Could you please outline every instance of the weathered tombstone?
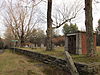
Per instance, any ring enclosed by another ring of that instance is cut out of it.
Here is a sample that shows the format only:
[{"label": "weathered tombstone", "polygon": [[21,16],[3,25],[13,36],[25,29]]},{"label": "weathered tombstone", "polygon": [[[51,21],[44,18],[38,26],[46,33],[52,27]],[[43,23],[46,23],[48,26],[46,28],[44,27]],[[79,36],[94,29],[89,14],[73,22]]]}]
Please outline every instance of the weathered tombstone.
[{"label": "weathered tombstone", "polygon": [[44,44],[41,44],[41,48],[44,48]]}]

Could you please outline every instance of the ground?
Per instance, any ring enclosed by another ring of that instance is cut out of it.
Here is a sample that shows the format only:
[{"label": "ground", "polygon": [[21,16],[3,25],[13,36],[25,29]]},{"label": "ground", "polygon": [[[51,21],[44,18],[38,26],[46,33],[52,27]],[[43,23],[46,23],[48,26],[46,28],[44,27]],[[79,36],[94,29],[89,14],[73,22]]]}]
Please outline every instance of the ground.
[{"label": "ground", "polygon": [[[16,54],[11,52],[8,50],[7,49],[4,53],[0,53],[0,75],[68,75],[64,73],[66,72],[64,72],[53,67],[51,67],[40,62],[34,61],[34,58],[33,60],[28,58],[28,57],[21,55]],[[55,56],[59,58],[65,58],[64,55],[65,57],[64,53],[64,49],[63,47],[59,47],[57,48],[53,51],[45,51],[45,49],[38,48],[36,49],[22,48],[23,49],[29,50],[32,51],[39,52],[41,53],[50,55]],[[89,63],[96,62],[100,62],[100,47],[97,47],[97,50],[98,56],[92,58],[88,58],[84,55],[72,55],[72,59],[73,58],[75,62],[82,62]]]},{"label": "ground", "polygon": [[65,75],[65,73],[64,72],[57,69],[44,64],[33,60],[26,57],[22,55],[17,55],[19,54],[12,53],[8,50],[7,49],[4,53],[0,54],[0,75]]},{"label": "ground", "polygon": [[[45,51],[45,48],[39,48],[35,49],[27,48],[20,48],[23,49],[28,50],[41,53],[43,54],[47,54],[53,56],[55,56],[59,58],[63,58],[64,59],[65,58],[64,47],[56,47],[58,48],[54,48],[56,49],[52,51]],[[98,45],[97,49],[96,54],[97,52],[97,56],[90,58],[92,57],[88,57],[85,55],[71,55],[75,63],[76,62],[88,63],[99,62],[100,62],[99,58],[100,60],[100,47]]]}]

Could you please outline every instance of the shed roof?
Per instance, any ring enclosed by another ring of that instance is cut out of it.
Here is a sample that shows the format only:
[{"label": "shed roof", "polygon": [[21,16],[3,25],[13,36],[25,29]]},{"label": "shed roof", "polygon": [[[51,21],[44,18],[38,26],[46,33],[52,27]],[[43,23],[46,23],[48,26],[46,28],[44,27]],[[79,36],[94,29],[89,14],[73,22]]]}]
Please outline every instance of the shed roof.
[{"label": "shed roof", "polygon": [[[77,34],[78,33],[86,33],[86,31],[75,31],[77,32],[69,33],[68,32],[67,36],[72,36]],[[96,34],[96,32],[93,33]]]}]

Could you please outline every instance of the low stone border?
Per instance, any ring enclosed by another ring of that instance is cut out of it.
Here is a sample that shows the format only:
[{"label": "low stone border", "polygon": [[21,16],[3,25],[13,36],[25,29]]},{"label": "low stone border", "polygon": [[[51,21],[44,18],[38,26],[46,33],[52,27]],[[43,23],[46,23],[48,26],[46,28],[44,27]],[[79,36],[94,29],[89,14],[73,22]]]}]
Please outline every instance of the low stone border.
[{"label": "low stone border", "polygon": [[[48,64],[52,66],[54,66],[65,71],[68,71],[68,69],[66,65],[67,65],[67,63],[64,59],[60,59],[56,57],[44,54],[39,53],[26,50],[15,48],[16,49],[12,48],[11,49],[13,52],[22,54],[27,56],[33,59],[37,60],[46,64]],[[80,74],[81,75],[98,75],[98,74],[100,71],[100,63],[96,64],[98,63],[87,64],[83,63],[75,63],[75,65],[77,68]]]}]

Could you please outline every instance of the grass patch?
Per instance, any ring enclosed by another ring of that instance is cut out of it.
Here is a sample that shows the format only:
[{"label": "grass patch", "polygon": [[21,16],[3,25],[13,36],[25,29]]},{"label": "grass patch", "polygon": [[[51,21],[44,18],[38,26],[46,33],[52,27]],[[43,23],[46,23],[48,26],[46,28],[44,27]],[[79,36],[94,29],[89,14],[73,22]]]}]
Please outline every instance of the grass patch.
[{"label": "grass patch", "polygon": [[15,54],[13,54],[7,50],[5,53],[1,54],[0,55],[0,75],[30,75],[28,74],[30,69],[34,74],[31,75],[46,75],[44,74],[43,73],[42,71],[41,73],[41,69],[35,66],[34,67],[34,63],[27,62],[31,59],[29,59],[23,56]]},{"label": "grass patch", "polygon": [[[27,48],[20,48],[23,49],[28,50],[41,53],[44,54],[46,54],[54,56],[61,58],[65,58],[64,48],[62,47],[57,47],[55,50],[51,51],[45,51],[45,48],[39,48],[35,49]],[[71,55],[75,63],[76,62],[82,62],[87,63],[100,62],[99,58],[100,60],[100,47],[98,45],[97,50],[97,54],[99,55],[94,57],[90,58],[92,57],[88,57],[85,55]]]},{"label": "grass patch", "polygon": [[65,57],[64,52],[64,48],[62,47],[58,47],[52,51],[45,51],[45,48],[38,48],[34,49],[28,48],[22,48],[20,49],[30,50],[28,51],[38,52],[43,54],[47,54],[53,56],[59,57],[60,58],[64,58]]},{"label": "grass patch", "polygon": [[20,55],[13,53],[8,50],[7,49],[4,53],[0,54],[0,75],[65,75],[65,72],[61,71],[57,69],[46,65],[40,62],[34,61],[36,60],[29,59],[29,58],[22,55]]},{"label": "grass patch", "polygon": [[73,60],[76,62],[80,62],[89,63],[100,62],[99,58],[100,60],[100,56],[90,57],[85,56],[87,55],[78,55],[80,56],[76,55],[77,56],[73,55],[72,56]]},{"label": "grass patch", "polygon": [[97,49],[97,54],[100,55],[100,46],[97,46],[96,51]]}]

